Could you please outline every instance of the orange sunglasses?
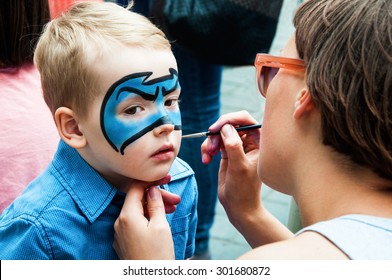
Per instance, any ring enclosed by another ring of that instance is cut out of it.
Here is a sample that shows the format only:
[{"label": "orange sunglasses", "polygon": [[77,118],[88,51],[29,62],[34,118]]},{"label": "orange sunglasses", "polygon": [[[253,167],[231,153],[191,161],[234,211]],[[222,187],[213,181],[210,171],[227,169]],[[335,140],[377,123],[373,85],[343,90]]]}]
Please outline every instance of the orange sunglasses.
[{"label": "orange sunglasses", "polygon": [[256,68],[256,80],[258,88],[262,96],[266,97],[267,90],[270,82],[276,75],[280,68],[284,68],[296,71],[305,72],[305,65],[303,60],[299,59],[282,57],[259,53],[256,56],[254,64]]}]

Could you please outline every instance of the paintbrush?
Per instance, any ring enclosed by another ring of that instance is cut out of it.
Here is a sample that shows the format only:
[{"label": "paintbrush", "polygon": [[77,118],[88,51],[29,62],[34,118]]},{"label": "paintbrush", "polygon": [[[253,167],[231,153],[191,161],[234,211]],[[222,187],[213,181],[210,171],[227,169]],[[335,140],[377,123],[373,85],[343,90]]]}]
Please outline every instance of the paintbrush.
[{"label": "paintbrush", "polygon": [[[184,139],[190,138],[194,138],[207,137],[211,135],[219,135],[220,133],[220,131],[216,132],[212,132],[208,131],[206,132],[201,132],[192,134],[184,135],[181,137]],[[261,124],[254,124],[256,125],[252,125],[236,127],[236,131],[241,131],[253,129],[261,128]]]}]

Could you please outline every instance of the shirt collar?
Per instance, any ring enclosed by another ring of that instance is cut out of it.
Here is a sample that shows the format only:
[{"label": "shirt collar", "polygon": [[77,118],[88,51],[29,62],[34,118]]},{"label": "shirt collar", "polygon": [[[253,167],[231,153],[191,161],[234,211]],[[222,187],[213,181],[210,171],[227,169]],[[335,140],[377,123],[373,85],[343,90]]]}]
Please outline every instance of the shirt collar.
[{"label": "shirt collar", "polygon": [[58,178],[61,183],[90,222],[94,222],[110,203],[117,192],[117,189],[109,183],[94,169],[85,161],[75,149],[69,146],[64,141],[60,140],[59,146],[53,161],[53,166],[60,175]]}]

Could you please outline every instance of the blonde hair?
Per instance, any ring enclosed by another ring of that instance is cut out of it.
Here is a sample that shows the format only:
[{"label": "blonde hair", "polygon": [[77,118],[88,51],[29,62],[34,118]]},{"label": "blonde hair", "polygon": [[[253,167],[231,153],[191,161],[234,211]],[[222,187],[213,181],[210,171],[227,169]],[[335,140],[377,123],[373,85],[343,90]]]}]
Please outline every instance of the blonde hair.
[{"label": "blonde hair", "polygon": [[153,49],[170,50],[170,45],[163,32],[154,25],[145,17],[129,10],[131,5],[127,9],[113,3],[81,2],[71,7],[69,11],[62,14],[47,25],[37,45],[34,58],[36,64],[40,72],[44,96],[46,102],[53,114],[57,108],[64,106],[70,108],[81,118],[87,115],[88,104],[100,93],[95,83],[99,78],[94,75],[94,64],[100,56],[110,54],[111,48],[116,45],[127,47],[137,47]]}]

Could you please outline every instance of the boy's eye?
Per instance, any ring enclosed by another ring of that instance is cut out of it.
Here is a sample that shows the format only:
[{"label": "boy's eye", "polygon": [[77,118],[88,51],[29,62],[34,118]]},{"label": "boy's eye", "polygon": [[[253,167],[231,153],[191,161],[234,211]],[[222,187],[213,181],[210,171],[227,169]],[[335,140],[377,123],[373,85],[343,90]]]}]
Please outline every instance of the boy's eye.
[{"label": "boy's eye", "polygon": [[169,99],[165,101],[165,105],[166,107],[170,107],[174,106],[178,103],[178,99]]},{"label": "boy's eye", "polygon": [[125,111],[126,114],[133,115],[137,113],[142,111],[143,109],[142,107],[138,106],[134,106],[127,108]]}]

